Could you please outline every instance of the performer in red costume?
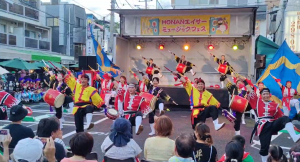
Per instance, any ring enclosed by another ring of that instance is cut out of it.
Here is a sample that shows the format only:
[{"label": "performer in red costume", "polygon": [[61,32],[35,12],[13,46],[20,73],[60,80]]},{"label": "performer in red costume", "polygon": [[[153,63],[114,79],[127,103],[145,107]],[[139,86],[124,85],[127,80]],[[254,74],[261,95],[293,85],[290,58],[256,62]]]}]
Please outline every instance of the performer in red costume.
[{"label": "performer in red costume", "polygon": [[126,90],[127,92],[128,87],[127,80],[125,76],[121,76],[120,79],[120,81],[115,83],[116,90],[117,94],[116,96],[114,106],[115,104],[115,109],[118,110],[118,107],[122,106],[124,100],[124,96],[123,96],[125,92]]},{"label": "performer in red costume", "polygon": [[145,99],[138,95],[137,96],[136,89],[136,88],[134,84],[129,84],[128,89],[129,90],[126,90],[123,96],[124,96],[124,101],[122,105],[123,106],[118,107],[118,111],[120,112],[120,116],[123,116],[131,122],[132,126],[135,126],[135,132],[138,136],[143,130],[143,126],[141,125],[142,121],[142,116],[145,115],[149,114],[152,110],[151,109],[144,100]]},{"label": "performer in red costume", "polygon": [[244,84],[245,84],[249,92],[250,92],[248,96],[249,103],[251,106],[256,112],[258,116],[258,120],[255,125],[254,129],[251,136],[251,141],[249,142],[252,142],[253,136],[254,134],[258,136],[261,144],[260,154],[262,159],[262,162],[266,162],[267,160],[269,147],[271,142],[272,135],[277,134],[279,130],[285,129],[288,131],[294,142],[298,142],[300,138],[300,135],[296,135],[293,124],[292,124],[290,119],[282,113],[281,109],[280,109],[278,104],[270,100],[270,90],[267,88],[263,88],[260,93],[262,97],[260,98],[256,95],[255,91],[248,85],[247,81],[244,80]]},{"label": "performer in red costume", "polygon": [[138,92],[148,92],[150,84],[150,81],[147,75],[146,76],[143,72],[139,71],[140,75],[141,74],[143,78],[143,80],[139,80],[138,76],[133,72],[130,70],[130,71],[134,76],[134,77],[138,82],[139,87],[138,88]]},{"label": "performer in red costume", "polygon": [[110,101],[111,97],[115,97],[115,93],[113,91],[114,86],[116,83],[113,79],[111,74],[107,73],[106,72],[103,76],[104,79],[101,78],[99,74],[95,75],[97,76],[97,79],[101,80],[101,91],[100,95],[104,101],[106,106],[107,107],[112,108],[112,104],[111,106]]},{"label": "performer in red costume", "polygon": [[282,96],[283,96],[282,100],[282,104],[284,113],[284,115],[289,116],[290,114],[291,107],[295,107],[298,115],[300,112],[299,100],[295,99],[294,98],[295,95],[300,95],[297,91],[296,89],[290,88],[292,87],[292,83],[291,81],[287,81],[285,86],[283,86],[280,82],[281,80],[276,78],[273,76],[272,76],[278,84],[280,87],[282,91]]}]

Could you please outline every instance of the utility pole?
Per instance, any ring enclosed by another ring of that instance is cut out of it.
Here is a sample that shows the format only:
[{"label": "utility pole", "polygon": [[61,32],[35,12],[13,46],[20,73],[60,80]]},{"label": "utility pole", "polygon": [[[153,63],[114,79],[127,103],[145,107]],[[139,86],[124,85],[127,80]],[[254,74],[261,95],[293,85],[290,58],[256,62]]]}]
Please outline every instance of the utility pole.
[{"label": "utility pole", "polygon": [[103,24],[102,22],[103,28],[103,42],[105,39],[105,17],[103,17]]},{"label": "utility pole", "polygon": [[[113,50],[114,40],[113,38],[114,30],[114,24],[115,26],[114,21],[114,13],[115,12],[111,11],[110,24],[110,50],[112,54]],[[115,0],[111,0],[111,8],[112,10],[115,9]]]},{"label": "utility pole", "polygon": [[145,9],[147,9],[147,0],[145,0]]}]

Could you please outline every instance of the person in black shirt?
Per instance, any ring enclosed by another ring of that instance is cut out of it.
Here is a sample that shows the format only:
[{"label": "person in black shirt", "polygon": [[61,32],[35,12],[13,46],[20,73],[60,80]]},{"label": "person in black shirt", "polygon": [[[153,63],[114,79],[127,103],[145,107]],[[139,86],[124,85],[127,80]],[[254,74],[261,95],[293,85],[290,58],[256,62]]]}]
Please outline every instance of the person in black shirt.
[{"label": "person in black shirt", "polygon": [[175,56],[175,61],[179,64],[184,64],[186,67],[186,71],[185,69],[184,73],[180,73],[183,75],[187,72],[190,71],[193,76],[197,73],[192,70],[193,66],[196,66],[190,62],[185,60],[185,55],[182,55],[181,58],[175,55],[175,53],[171,53]]},{"label": "person in black shirt", "polygon": [[[153,95],[158,97],[158,100],[156,101],[155,108],[156,109],[159,109],[159,114],[162,115],[164,114],[164,100],[168,102],[169,101],[175,104],[177,104],[170,96],[163,91],[163,89],[158,87],[159,82],[159,78],[158,77],[154,77],[152,81],[153,84],[149,84],[149,93]],[[151,132],[149,134],[150,136],[155,135],[154,124],[154,122],[155,110],[153,112],[149,113],[149,122],[151,130]]]},{"label": "person in black shirt", "polygon": [[215,57],[214,58],[214,61],[220,65],[227,65],[228,69],[227,73],[225,74],[221,74],[220,79],[221,84],[221,88],[224,88],[224,81],[226,78],[224,77],[226,74],[231,75],[234,70],[231,65],[230,65],[228,61],[225,60],[225,55],[223,55],[222,54],[221,59],[217,58],[216,56],[211,53],[210,52],[211,56]]},{"label": "person in black shirt", "polygon": [[9,148],[15,148],[15,147],[18,142],[19,141],[26,138],[32,138],[35,136],[34,133],[31,128],[21,125],[21,122],[25,117],[28,113],[29,112],[20,105],[16,105],[11,107],[10,112],[9,120],[13,122],[2,129],[9,129],[9,132],[12,138],[12,140],[9,146]]},{"label": "person in black shirt", "polygon": [[216,162],[218,158],[217,157],[217,152],[216,148],[212,145],[213,143],[212,137],[210,134],[210,128],[204,123],[199,123],[195,126],[195,130],[194,132],[196,137],[196,141],[195,148],[193,156],[196,159],[193,159],[197,162]]}]

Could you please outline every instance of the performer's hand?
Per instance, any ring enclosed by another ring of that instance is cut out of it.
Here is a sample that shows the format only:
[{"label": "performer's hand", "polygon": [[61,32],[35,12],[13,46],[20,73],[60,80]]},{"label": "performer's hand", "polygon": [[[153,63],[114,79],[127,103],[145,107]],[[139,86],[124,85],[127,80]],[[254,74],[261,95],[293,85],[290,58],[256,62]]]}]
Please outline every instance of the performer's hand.
[{"label": "performer's hand", "polygon": [[141,58],[145,59],[147,58],[143,57]]},{"label": "performer's hand", "polygon": [[173,103],[173,104],[178,105],[174,100]]}]

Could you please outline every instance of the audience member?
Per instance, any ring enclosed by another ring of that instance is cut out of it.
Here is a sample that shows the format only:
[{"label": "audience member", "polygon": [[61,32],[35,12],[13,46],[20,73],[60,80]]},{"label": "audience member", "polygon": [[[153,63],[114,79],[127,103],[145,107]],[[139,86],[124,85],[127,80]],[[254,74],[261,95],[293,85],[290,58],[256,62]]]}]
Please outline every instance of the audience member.
[{"label": "audience member", "polygon": [[[232,140],[234,140],[238,142],[240,142],[240,143],[243,147],[245,150],[245,139],[244,137],[240,135],[237,135],[233,137]],[[251,155],[247,152],[246,153],[244,149],[243,160],[242,162],[254,162],[254,161]],[[224,154],[219,161],[220,161],[224,162],[226,158],[226,155]]]},{"label": "audience member", "polygon": [[[59,123],[55,117],[50,117],[52,118],[45,118],[41,120],[40,121],[37,128],[37,132],[36,134],[38,137],[43,139],[52,137],[53,140],[60,137],[62,133],[60,129],[60,127]],[[65,148],[60,144],[56,142],[54,142],[55,147],[56,151],[55,152],[55,156],[57,161],[61,161],[66,155]]]},{"label": "audience member", "polygon": [[[41,161],[39,162],[45,161],[50,162],[54,162],[56,161],[55,156],[55,151],[54,142],[52,138],[45,139],[47,143],[44,150],[44,156],[43,153],[43,148],[44,146],[42,141],[38,139],[26,138],[21,140],[17,143],[17,144],[11,156],[12,161],[15,162],[27,161],[28,162],[34,162]],[[45,159],[46,157],[47,159],[47,160]]]},{"label": "audience member", "polygon": [[289,152],[290,156],[290,162],[300,162],[300,146],[298,143],[297,145],[291,148]]},{"label": "audience member", "polygon": [[94,144],[94,140],[92,136],[88,133],[84,132],[79,132],[81,133],[77,133],[74,137],[72,137],[69,143],[73,156],[70,158],[65,158],[61,161],[64,162],[97,162],[97,160],[86,160],[86,156],[91,153]]},{"label": "audience member", "polygon": [[225,161],[217,161],[220,162],[242,162],[244,151],[242,146],[239,141],[234,140],[232,141],[231,141],[226,145],[225,150],[225,157],[226,155]]},{"label": "audience member", "polygon": [[282,148],[280,146],[274,145],[270,147],[269,150],[269,155],[267,161],[268,162],[287,162],[287,159],[283,152]]},{"label": "audience member", "polygon": [[196,159],[193,159],[197,162],[216,162],[217,160],[217,151],[215,147],[213,145],[213,141],[212,137],[210,133],[210,128],[204,123],[199,123],[195,126],[195,130],[194,132],[196,137],[196,141],[194,155],[193,157]]},{"label": "audience member", "polygon": [[9,146],[9,148],[15,148],[15,147],[18,142],[19,141],[26,138],[34,138],[34,133],[31,128],[23,126],[21,123],[23,119],[27,116],[28,112],[26,109],[25,109],[20,105],[16,105],[11,107],[10,112],[9,120],[13,122],[2,128],[5,129],[9,129],[9,132],[12,137],[12,140]]},{"label": "audience member", "polygon": [[3,154],[4,155],[0,154],[0,162],[8,162],[9,160],[9,145],[12,140],[12,138],[9,133],[4,140],[3,142],[2,140],[3,148]]},{"label": "audience member", "polygon": [[144,146],[144,156],[146,160],[159,162],[163,161],[167,161],[174,155],[175,141],[171,139],[169,139],[169,137],[172,133],[173,129],[173,125],[172,120],[168,117],[164,115],[155,120],[154,127],[155,130],[157,135],[156,137],[151,137],[146,139]]},{"label": "audience member", "polygon": [[138,144],[132,139],[131,126],[130,121],[123,118],[119,118],[114,121],[114,122],[112,126],[112,130],[108,137],[106,137],[101,146],[101,150],[105,155],[104,159],[110,159],[121,160],[139,158],[142,151]]},{"label": "audience member", "polygon": [[169,162],[179,162],[177,161],[184,162],[194,162],[194,160],[190,157],[193,151],[194,151],[195,145],[195,141],[193,136],[189,134],[182,134],[176,139],[175,144],[175,156],[171,157],[169,160]]}]

